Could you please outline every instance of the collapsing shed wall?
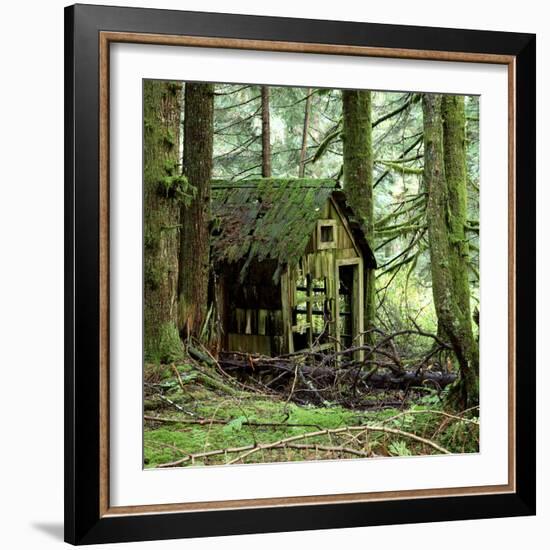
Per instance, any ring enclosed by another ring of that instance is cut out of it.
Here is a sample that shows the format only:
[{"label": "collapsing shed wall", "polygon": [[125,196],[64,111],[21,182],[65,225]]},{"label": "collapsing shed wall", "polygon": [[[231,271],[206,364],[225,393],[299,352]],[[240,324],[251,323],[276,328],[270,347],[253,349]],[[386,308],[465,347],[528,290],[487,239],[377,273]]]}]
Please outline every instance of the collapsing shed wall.
[{"label": "collapsing shed wall", "polygon": [[[317,224],[311,234],[304,254],[295,265],[289,266],[288,270],[283,276],[282,289],[283,317],[285,321],[285,349],[290,352],[313,346],[335,346],[339,345],[342,322],[341,317],[347,314],[340,290],[340,267],[345,264],[357,266],[358,272],[363,270],[363,261],[361,251],[354,241],[351,230],[339,207],[332,199],[328,198],[318,212]],[[353,321],[354,332],[358,332],[361,328],[359,318],[363,313],[363,304],[358,301],[362,294],[362,283],[357,280],[354,286],[352,299],[356,302]]]},{"label": "collapsing shed wall", "polygon": [[224,296],[218,302],[224,302],[226,337],[224,343],[225,348],[234,351],[239,351],[269,355],[278,355],[284,352],[283,343],[283,337],[281,291],[280,283],[273,283],[273,276],[276,265],[272,260],[251,265],[243,282],[237,277],[243,267],[239,264],[225,267],[221,275],[218,287],[223,289]]},{"label": "collapsing shed wall", "polygon": [[[336,261],[360,257],[361,255],[354,242],[338,208],[332,199],[328,199],[318,214],[317,226],[311,234],[303,256],[299,258],[296,264],[289,269],[290,283],[295,288],[297,276],[309,274],[316,279],[327,277],[328,290],[331,297],[336,295],[335,283]],[[323,225],[333,225],[334,237],[333,242],[322,242],[321,237]],[[292,296],[291,298],[291,305],[294,305]]]}]

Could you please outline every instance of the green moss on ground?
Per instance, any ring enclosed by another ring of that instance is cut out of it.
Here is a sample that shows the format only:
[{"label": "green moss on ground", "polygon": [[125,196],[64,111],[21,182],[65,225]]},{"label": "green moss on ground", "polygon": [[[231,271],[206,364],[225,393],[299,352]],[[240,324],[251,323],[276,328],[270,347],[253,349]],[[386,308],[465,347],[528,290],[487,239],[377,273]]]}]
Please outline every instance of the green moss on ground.
[{"label": "green moss on ground", "polygon": [[[218,375],[213,368],[207,375],[203,366],[198,370],[191,364],[177,366],[184,390],[175,376],[172,368],[161,370],[165,375],[170,371],[172,376],[164,378],[157,387],[162,390],[165,400],[154,394],[146,395],[144,414],[177,420],[173,423],[146,421],[144,433],[145,467],[152,468],[180,459],[186,455],[231,448],[268,444],[293,436],[328,429],[336,429],[348,426],[381,425],[413,433],[429,439],[440,429],[436,442],[453,452],[478,452],[478,430],[476,425],[458,421],[444,423],[450,419],[439,414],[418,412],[437,407],[432,403],[414,406],[411,414],[395,409],[372,411],[356,411],[337,406],[326,407],[288,403],[280,397],[244,391],[235,383]],[[351,446],[373,456],[403,456],[424,454],[436,451],[409,439],[381,432],[364,434],[345,432],[341,434],[325,435],[303,439],[296,443],[326,446]],[[316,448],[305,449],[286,448],[261,450],[244,458],[242,462],[248,463],[330,459],[359,457],[346,453],[336,453]],[[224,464],[243,455],[245,451],[200,458],[187,462],[185,466]],[[204,384],[205,379],[216,380],[217,384]],[[224,387],[233,387],[231,392],[224,391]],[[149,367],[158,374],[159,367]],[[200,420],[204,420],[204,424],[196,424]]]}]

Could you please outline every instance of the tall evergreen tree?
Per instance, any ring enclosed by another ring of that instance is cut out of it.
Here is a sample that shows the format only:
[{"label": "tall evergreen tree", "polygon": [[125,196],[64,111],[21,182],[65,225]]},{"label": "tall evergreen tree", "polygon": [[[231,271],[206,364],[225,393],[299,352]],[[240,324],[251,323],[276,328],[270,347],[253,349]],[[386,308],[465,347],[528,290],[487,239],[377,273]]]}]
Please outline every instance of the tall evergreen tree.
[{"label": "tall evergreen tree", "polygon": [[214,85],[209,83],[188,83],[185,87],[184,150],[183,159],[183,173],[193,193],[192,200],[182,203],[180,214],[181,233],[179,253],[178,306],[178,327],[183,337],[191,335],[198,336],[206,317],[208,301],[210,231],[210,191],[212,172],[213,136]]},{"label": "tall evergreen tree", "polygon": [[271,177],[271,148],[270,125],[270,93],[269,86],[261,86],[261,101],[262,123],[262,177]]},{"label": "tall evergreen tree", "polygon": [[146,80],[144,84],[144,255],[144,352],[147,359],[154,360],[168,360],[162,341],[174,333],[177,322],[176,293],[178,266],[178,236],[179,206],[170,189],[173,179],[179,175],[178,155],[181,84],[160,81]]},{"label": "tall evergreen tree", "polygon": [[299,171],[299,177],[303,178],[305,175],[306,157],[307,151],[308,137],[310,116],[311,112],[311,107],[312,95],[311,88],[306,88],[306,100],[304,113],[304,117],[302,137],[302,143],[300,152]]},{"label": "tall evergreen tree", "polygon": [[461,407],[470,407],[478,404],[479,398],[478,379],[479,361],[477,345],[473,335],[469,304],[469,296],[467,272],[467,248],[464,234],[465,220],[465,179],[463,170],[464,156],[464,116],[463,103],[454,98],[442,99],[441,95],[423,94],[424,136],[424,183],[428,193],[427,218],[434,304],[439,323],[450,341],[460,366],[460,379],[450,397]]},{"label": "tall evergreen tree", "polygon": [[[371,91],[343,90],[342,94],[343,116],[343,175],[345,191],[350,205],[365,227],[365,236],[369,242],[374,243],[373,182],[372,126],[371,115]],[[373,328],[375,321],[375,274],[373,269],[365,270],[365,321],[364,325],[366,330]],[[367,341],[371,342],[373,335],[371,331],[367,336]]]}]

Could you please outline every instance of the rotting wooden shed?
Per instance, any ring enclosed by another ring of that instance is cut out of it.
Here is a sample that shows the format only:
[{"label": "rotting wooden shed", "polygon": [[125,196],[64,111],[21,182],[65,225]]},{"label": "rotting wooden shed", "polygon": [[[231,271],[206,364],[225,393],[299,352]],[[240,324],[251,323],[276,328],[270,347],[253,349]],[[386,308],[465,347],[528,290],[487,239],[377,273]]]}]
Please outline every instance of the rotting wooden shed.
[{"label": "rotting wooden shed", "polygon": [[363,293],[366,269],[376,267],[375,259],[361,225],[346,202],[345,195],[333,179],[281,179],[263,178],[235,183],[216,181],[212,183],[212,256],[214,267],[213,284],[216,307],[221,329],[220,346],[222,350],[258,353],[274,356],[310,348],[321,349],[346,347],[362,343],[364,302]]}]

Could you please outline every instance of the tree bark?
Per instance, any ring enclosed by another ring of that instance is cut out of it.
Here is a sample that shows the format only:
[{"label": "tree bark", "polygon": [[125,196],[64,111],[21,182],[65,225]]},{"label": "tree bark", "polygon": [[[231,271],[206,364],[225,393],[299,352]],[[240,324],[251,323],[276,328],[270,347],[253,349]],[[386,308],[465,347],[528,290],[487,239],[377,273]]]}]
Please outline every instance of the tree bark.
[{"label": "tree bark", "polygon": [[179,207],[178,202],[164,193],[161,184],[164,178],[179,174],[179,139],[181,96],[181,85],[176,83],[144,80],[144,271],[144,353],[147,360],[164,360],[162,346],[163,337],[171,330],[175,330],[177,322],[176,294],[178,265],[178,240]]},{"label": "tree bark", "polygon": [[193,196],[188,204],[182,203],[180,215],[181,232],[179,256],[178,305],[178,328],[183,337],[198,336],[205,320],[208,306],[209,257],[210,239],[209,225],[210,219],[210,185],[212,173],[213,138],[213,109],[214,85],[206,83],[188,83],[185,87],[184,152],[183,159],[183,172],[193,190]]},{"label": "tree bark", "polygon": [[448,221],[450,233],[450,260],[455,292],[458,306],[466,320],[471,318],[468,260],[469,262],[469,248],[465,228],[467,224],[467,189],[464,96],[457,96],[445,95],[442,99],[442,107],[443,137],[445,172],[449,200]]},{"label": "tree bark", "polygon": [[262,177],[271,177],[271,153],[270,130],[270,91],[268,86],[261,86],[261,93],[262,117]]},{"label": "tree bark", "polygon": [[311,102],[312,96],[310,87],[306,89],[306,99],[304,117],[303,129],[302,142],[300,154],[299,173],[299,177],[302,178],[305,176],[305,170],[307,150],[308,135],[309,123],[311,107]]},{"label": "tree bark", "polygon": [[[460,366],[460,379],[451,398],[461,407],[466,408],[479,404],[478,374],[479,364],[477,344],[474,339],[469,311],[464,312],[460,302],[464,300],[464,282],[461,270],[466,260],[457,250],[465,244],[457,241],[456,234],[452,232],[461,216],[455,199],[461,192],[460,171],[455,163],[460,163],[461,153],[451,148],[459,145],[461,117],[451,105],[452,115],[447,118],[445,136],[442,115],[442,95],[424,94],[423,99],[424,133],[424,185],[428,192],[427,211],[427,218],[434,304],[439,323],[450,341]],[[449,175],[445,172],[448,164]],[[449,105],[445,104],[446,113]],[[461,285],[460,292],[456,290]]]},{"label": "tree bark", "polygon": [[[373,197],[373,163],[372,142],[371,91],[342,90],[343,110],[343,165],[344,187],[349,204],[364,226],[366,238],[372,247],[374,243]],[[365,269],[365,302],[364,325],[366,330],[373,329],[375,321],[375,274],[373,269]],[[366,339],[368,343],[372,342],[374,334],[368,331]]]}]

